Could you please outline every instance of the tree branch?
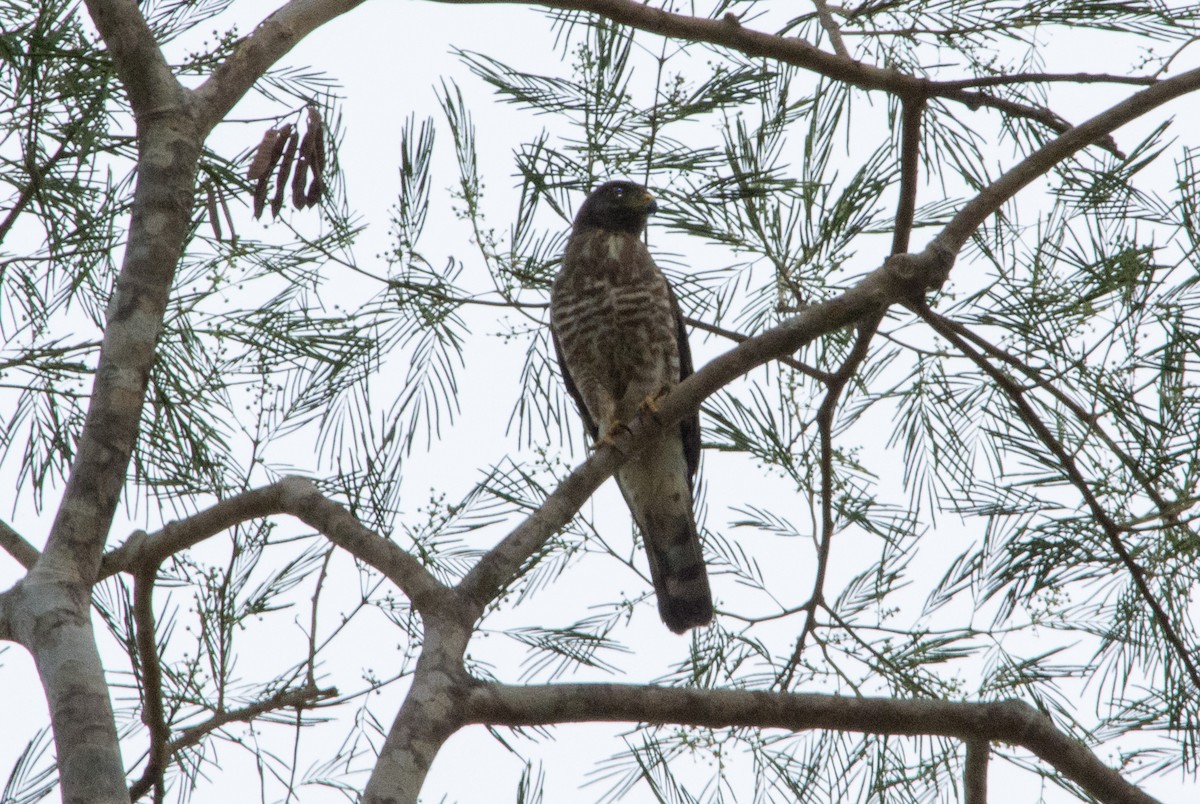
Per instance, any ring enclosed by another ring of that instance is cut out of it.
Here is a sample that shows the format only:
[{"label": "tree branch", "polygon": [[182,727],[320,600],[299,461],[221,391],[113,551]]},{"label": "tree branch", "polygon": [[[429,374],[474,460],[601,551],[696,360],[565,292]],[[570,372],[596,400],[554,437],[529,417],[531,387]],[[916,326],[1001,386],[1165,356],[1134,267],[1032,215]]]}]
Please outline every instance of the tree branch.
[{"label": "tree branch", "polygon": [[152,570],[136,573],[134,581],[134,615],[140,681],[142,696],[142,721],[148,728],[150,740],[147,764],[140,780],[132,786],[130,793],[131,800],[135,800],[153,787],[157,792],[157,798],[162,800],[164,776],[170,756],[169,747],[170,730],[166,722],[162,688],[162,674],[156,639],[157,635],[153,606],[153,594],[157,565]]},{"label": "tree branch", "polygon": [[926,104],[925,97],[902,99],[900,158],[901,165],[898,203],[895,218],[891,254],[896,255],[909,251],[918,194],[922,125]]},{"label": "tree branch", "polygon": [[860,326],[854,345],[839,370],[830,381],[816,417],[819,435],[820,451],[819,461],[821,480],[820,496],[821,516],[821,534],[817,552],[817,564],[812,592],[804,608],[806,612],[805,621],[791,656],[779,680],[779,688],[785,690],[789,687],[802,656],[808,638],[816,627],[816,612],[824,603],[824,589],[835,526],[832,508],[834,492],[833,451],[832,443],[835,414],[842,392],[869,353],[869,348],[882,317],[877,313]]},{"label": "tree branch", "polygon": [[987,804],[987,776],[990,746],[988,740],[976,739],[968,739],[966,743],[966,758],[964,772],[964,804]]},{"label": "tree branch", "polygon": [[849,59],[850,55],[843,38],[839,27],[831,12],[829,7],[825,0],[813,0],[821,26],[829,37],[831,45],[836,55]]},{"label": "tree branch", "polygon": [[[937,82],[889,69],[879,68],[845,56],[828,53],[799,38],[775,35],[743,27],[734,14],[728,14],[720,20],[677,14],[629,0],[535,0],[535,4],[543,7],[594,13],[636,29],[683,40],[721,45],[753,57],[768,58],[796,66],[861,89],[884,91],[902,98],[923,97],[940,97],[962,103],[969,108],[989,107],[1043,124],[1060,134],[1069,129],[1071,125],[1049,109],[1020,103],[981,92],[964,90],[962,81]],[[507,3],[513,0],[435,0],[452,4]],[[1102,134],[1094,140],[1113,151],[1116,146]]]},{"label": "tree branch", "polygon": [[161,112],[168,106],[178,111],[185,105],[187,92],[175,77],[163,54],[153,33],[139,9],[136,0],[85,0],[88,11],[110,54],[121,82],[129,97],[135,118],[140,122]]},{"label": "tree branch", "polygon": [[32,568],[40,556],[40,551],[30,543],[19,533],[5,522],[0,521],[0,547],[10,554],[13,558],[27,570]]},{"label": "tree branch", "polygon": [[208,720],[196,726],[182,730],[179,736],[167,744],[168,752],[173,755],[181,750],[198,744],[206,735],[231,723],[250,722],[259,717],[280,709],[309,707],[339,695],[335,688],[322,689],[309,685],[290,690],[282,690],[259,702],[240,708],[218,713]]},{"label": "tree branch", "polygon": [[966,740],[1001,741],[1027,749],[1101,801],[1125,804],[1155,801],[1105,765],[1078,741],[1058,729],[1050,718],[1018,700],[989,703],[972,703],[935,700],[904,700],[738,690],[690,689],[613,684],[571,684],[516,686],[476,683],[466,697],[467,722],[515,727],[581,722],[613,722],[674,723],[712,728],[779,728],[795,731],[822,729],[891,735],[935,735]]},{"label": "tree branch", "polygon": [[219,123],[232,108],[271,66],[316,28],[357,7],[364,0],[291,0],[263,20],[210,75],[208,79],[195,90],[195,96],[202,110],[203,123],[207,131]]},{"label": "tree branch", "polygon": [[169,556],[244,522],[272,515],[287,514],[298,518],[356,557],[379,570],[412,600],[414,607],[419,611],[449,591],[415,558],[390,541],[359,523],[345,508],[324,496],[309,479],[294,476],[284,478],[271,485],[239,494],[185,519],[168,524],[155,534],[136,532],[124,544],[104,556],[102,578],[123,571],[134,573],[156,567]]}]

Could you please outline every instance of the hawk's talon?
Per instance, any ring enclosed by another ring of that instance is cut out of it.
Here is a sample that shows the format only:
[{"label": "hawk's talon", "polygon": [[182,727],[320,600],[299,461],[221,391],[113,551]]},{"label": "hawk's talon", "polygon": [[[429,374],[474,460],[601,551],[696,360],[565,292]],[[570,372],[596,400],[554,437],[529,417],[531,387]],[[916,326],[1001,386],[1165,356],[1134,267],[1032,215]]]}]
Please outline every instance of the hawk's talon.
[{"label": "hawk's talon", "polygon": [[618,448],[615,439],[616,434],[621,431],[630,432],[630,428],[621,421],[614,419],[608,423],[604,429],[604,435],[599,437],[595,443],[597,449],[607,446],[609,447]]},{"label": "hawk's talon", "polygon": [[662,423],[658,416],[659,410],[657,401],[667,395],[670,391],[670,387],[664,387],[656,393],[647,395],[642,401],[639,407],[639,411],[647,414],[657,423],[661,425]]}]

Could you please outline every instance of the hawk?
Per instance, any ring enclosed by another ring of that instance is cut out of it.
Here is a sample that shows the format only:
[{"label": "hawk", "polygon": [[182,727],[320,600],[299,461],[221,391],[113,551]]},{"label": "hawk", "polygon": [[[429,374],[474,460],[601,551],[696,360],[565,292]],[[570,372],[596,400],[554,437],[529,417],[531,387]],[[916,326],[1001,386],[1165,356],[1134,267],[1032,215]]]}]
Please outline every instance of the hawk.
[{"label": "hawk", "polygon": [[[658,209],[654,198],[643,186],[627,181],[610,181],[596,188],[579,208],[550,297],[551,332],[564,382],[593,440],[603,442],[639,411],[694,371],[682,316],[672,288],[653,261],[641,237],[649,215]],[[693,510],[693,484],[700,453],[699,415],[693,414],[657,437],[616,471],[616,480],[644,540],[661,619],[677,634],[712,621],[713,605]]]}]

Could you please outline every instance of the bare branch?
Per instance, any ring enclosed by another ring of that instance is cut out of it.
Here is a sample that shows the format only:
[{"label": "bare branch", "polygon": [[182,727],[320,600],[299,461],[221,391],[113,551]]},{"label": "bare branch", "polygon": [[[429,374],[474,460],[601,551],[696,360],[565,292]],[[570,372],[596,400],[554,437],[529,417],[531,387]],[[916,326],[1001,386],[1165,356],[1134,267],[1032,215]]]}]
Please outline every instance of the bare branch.
[{"label": "bare branch", "polygon": [[936,700],[906,700],[738,690],[690,689],[612,684],[575,684],[518,686],[478,683],[469,692],[466,703],[468,722],[513,727],[581,722],[614,722],[673,723],[714,728],[749,727],[800,730],[821,729],[892,735],[936,735],[966,740],[1000,741],[1025,748],[1103,802],[1126,804],[1156,801],[1106,766],[1077,740],[1059,730],[1047,716],[1017,699],[993,703],[971,703]]},{"label": "bare branch", "polygon": [[809,637],[816,627],[816,612],[824,603],[824,590],[832,542],[835,534],[835,524],[832,510],[834,493],[833,450],[832,444],[836,410],[845,387],[868,355],[870,344],[879,326],[882,317],[878,313],[861,325],[854,345],[836,374],[830,380],[816,418],[818,426],[820,449],[819,463],[821,480],[820,495],[821,519],[821,534],[817,552],[817,564],[812,592],[804,608],[806,612],[805,621],[791,656],[788,661],[778,683],[779,688],[785,690],[790,686],[796,669],[799,665]]},{"label": "bare branch", "polygon": [[839,27],[831,12],[829,7],[825,0],[813,0],[821,26],[829,37],[831,46],[837,55],[844,58],[851,58],[846,46]]},{"label": "bare branch", "polygon": [[169,523],[151,535],[138,530],[123,544],[103,557],[100,578],[105,578],[123,571],[133,573],[156,569],[168,557],[242,523],[269,516],[287,513],[283,485],[285,480],[266,487],[248,491],[222,501],[185,519]]},{"label": "bare branch", "polygon": [[914,221],[918,191],[921,136],[921,131],[926,102],[923,97],[903,99],[902,104],[902,128],[900,150],[901,171],[900,175],[899,198],[896,212],[891,253],[897,255],[908,251]]},{"label": "bare branch", "polygon": [[966,758],[964,772],[964,804],[987,804],[987,776],[990,746],[988,741],[976,739],[966,740]]},{"label": "bare branch", "polygon": [[183,749],[197,744],[208,734],[229,724],[241,722],[250,722],[262,716],[278,710],[309,707],[314,706],[325,700],[337,697],[338,693],[334,688],[321,689],[308,685],[299,688],[281,691],[263,700],[245,707],[218,713],[203,723],[184,730],[168,744],[168,750],[171,756]]},{"label": "bare branch", "polygon": [[433,609],[445,608],[435,605],[446,601],[451,590],[439,583],[421,563],[394,543],[364,526],[345,508],[324,496],[310,480],[297,477],[288,477],[276,484],[280,489],[285,510],[323,534],[331,541],[381,572],[409,597],[415,609],[423,615],[429,615]]},{"label": "bare branch", "polygon": [[157,567],[146,572],[140,572],[135,576],[134,591],[134,616],[140,681],[143,705],[142,720],[149,730],[150,742],[147,764],[141,779],[130,788],[130,799],[135,800],[153,787],[160,799],[163,791],[164,775],[170,756],[168,745],[170,730],[166,722],[163,699],[161,666],[156,643],[157,632],[153,610],[153,593]]},{"label": "bare branch", "polygon": [[380,571],[410,598],[419,612],[431,600],[438,599],[449,591],[415,558],[390,541],[362,525],[343,507],[324,496],[310,480],[299,477],[287,477],[271,485],[237,495],[183,520],[170,523],[154,534],[136,533],[125,543],[104,557],[102,578],[122,571],[137,572],[145,568],[156,568],[165,558],[241,523],[271,515],[290,514],[311,526],[331,541]]},{"label": "bare branch", "polygon": [[1079,84],[1098,83],[1109,83],[1148,86],[1155,84],[1159,79],[1153,76],[1130,76],[1076,72],[1077,73],[1023,73],[989,76],[966,79],[930,82],[931,91],[935,93],[950,90],[1037,83],[1075,83]]},{"label": "bare branch", "polygon": [[0,521],[0,546],[27,570],[32,568],[40,556],[40,552],[19,533],[5,522]]}]

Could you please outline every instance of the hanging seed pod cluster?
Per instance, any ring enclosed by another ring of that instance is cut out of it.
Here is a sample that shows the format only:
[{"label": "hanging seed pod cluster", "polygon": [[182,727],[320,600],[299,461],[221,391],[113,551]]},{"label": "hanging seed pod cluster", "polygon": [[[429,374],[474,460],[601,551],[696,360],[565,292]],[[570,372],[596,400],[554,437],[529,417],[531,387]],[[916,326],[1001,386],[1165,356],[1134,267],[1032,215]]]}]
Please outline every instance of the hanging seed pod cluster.
[{"label": "hanging seed pod cluster", "polygon": [[[323,124],[315,108],[309,105],[303,138],[299,135],[299,125],[287,123],[268,129],[256,150],[248,171],[248,179],[254,183],[253,207],[255,219],[260,218],[267,205],[269,194],[272,217],[277,217],[283,206],[290,184],[291,204],[297,210],[316,205],[320,200],[325,189],[324,174],[326,163]],[[270,192],[274,176],[274,191]]]}]

